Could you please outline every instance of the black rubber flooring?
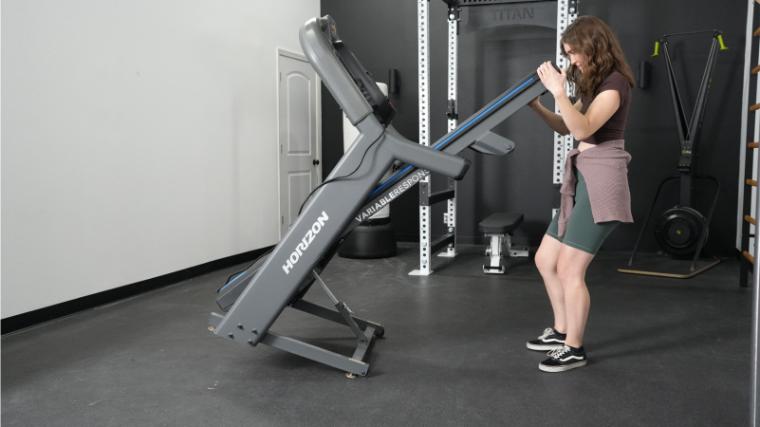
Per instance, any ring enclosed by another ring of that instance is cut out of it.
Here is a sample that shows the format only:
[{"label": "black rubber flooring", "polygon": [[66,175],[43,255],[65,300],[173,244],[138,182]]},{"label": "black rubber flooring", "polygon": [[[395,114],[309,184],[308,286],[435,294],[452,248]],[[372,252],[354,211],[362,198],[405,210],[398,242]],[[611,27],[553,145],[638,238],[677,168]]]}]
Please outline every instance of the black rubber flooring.
[{"label": "black rubber flooring", "polygon": [[[545,374],[536,368],[543,355],[526,350],[523,343],[549,325],[551,313],[540,278],[532,263],[517,264],[506,276],[485,276],[480,272],[481,256],[471,247],[429,277],[413,277],[406,274],[416,266],[416,249],[406,246],[396,258],[367,261],[335,258],[323,276],[336,294],[346,300],[356,314],[383,324],[387,334],[372,349],[370,375],[351,380],[335,370],[264,345],[248,348],[214,336],[207,331],[207,314],[215,309],[215,290],[234,269],[219,271],[106,306],[95,308],[2,337],[2,422],[4,426],[364,426],[740,426],[749,423],[751,293],[737,286],[738,263],[730,259],[696,278],[681,280],[617,274],[625,254],[600,253],[587,275],[592,304],[585,344],[591,360],[587,367],[560,374]],[[272,328],[276,333],[309,339],[326,347],[348,351],[352,343],[348,329],[288,309]],[[306,297],[323,304],[328,301],[316,285]]]}]

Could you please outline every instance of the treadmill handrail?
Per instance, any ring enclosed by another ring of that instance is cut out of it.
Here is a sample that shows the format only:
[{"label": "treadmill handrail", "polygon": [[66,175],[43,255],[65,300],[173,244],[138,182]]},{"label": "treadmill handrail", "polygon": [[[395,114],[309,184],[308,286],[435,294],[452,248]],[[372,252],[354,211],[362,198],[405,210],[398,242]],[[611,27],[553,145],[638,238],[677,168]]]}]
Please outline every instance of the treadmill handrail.
[{"label": "treadmill handrail", "polygon": [[[522,82],[504,92],[498,97],[475,113],[449,133],[445,135],[430,148],[440,151],[457,139],[461,137],[464,133],[483,121],[508,102],[528,88],[540,81],[538,74],[534,72],[524,78]],[[376,197],[383,191],[399,181],[405,176],[413,171],[416,167],[410,164],[398,171],[390,177],[380,183],[370,194],[369,199]]]},{"label": "treadmill handrail", "polygon": [[431,150],[418,144],[411,142],[401,142],[394,140],[389,140],[390,149],[396,159],[445,175],[458,180],[462,178],[469,167],[469,161],[463,157],[453,155],[437,150]]}]

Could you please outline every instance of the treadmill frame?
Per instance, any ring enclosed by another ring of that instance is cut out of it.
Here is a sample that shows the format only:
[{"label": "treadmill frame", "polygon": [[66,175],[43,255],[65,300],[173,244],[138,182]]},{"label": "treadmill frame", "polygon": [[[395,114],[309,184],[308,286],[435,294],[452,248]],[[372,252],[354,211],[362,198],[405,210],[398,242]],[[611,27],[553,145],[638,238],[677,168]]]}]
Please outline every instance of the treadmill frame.
[{"label": "treadmill frame", "polygon": [[[429,148],[423,147],[403,137],[391,126],[383,127],[352,78],[333,52],[326,33],[335,30],[335,22],[328,16],[309,20],[301,30],[300,38],[305,54],[325,84],[359,132],[351,147],[340,160],[325,182],[306,203],[301,214],[265,261],[231,279],[243,278],[225,290],[225,296],[234,299],[226,314],[210,313],[209,331],[244,345],[256,346],[260,342],[347,372],[349,376],[367,374],[370,365],[366,360],[375,338],[385,334],[382,325],[354,316],[345,302],[338,299],[319,276],[336,251],[341,241],[353,228],[371,215],[378,204],[388,203],[410,188],[431,170],[457,179],[463,176],[469,166],[465,159],[456,155],[468,147],[485,152],[505,153],[511,150],[509,141],[490,132],[493,127],[546,91],[534,72],[498,97]],[[349,326],[357,340],[352,356],[346,356],[292,337],[285,337],[269,330],[286,306]],[[332,300],[335,310],[302,299],[315,280]],[[378,182],[396,159],[406,162],[406,166],[384,181]]]}]

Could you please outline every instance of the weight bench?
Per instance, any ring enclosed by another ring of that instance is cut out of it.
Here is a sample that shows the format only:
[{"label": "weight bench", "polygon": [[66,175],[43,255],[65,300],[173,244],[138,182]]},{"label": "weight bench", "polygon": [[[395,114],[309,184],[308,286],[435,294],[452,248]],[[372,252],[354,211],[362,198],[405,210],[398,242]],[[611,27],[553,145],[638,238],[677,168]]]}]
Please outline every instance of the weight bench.
[{"label": "weight bench", "polygon": [[[484,233],[486,238],[490,239],[485,252],[486,256],[486,264],[483,265],[483,272],[487,274],[504,274],[506,271],[504,259],[504,253],[506,253],[506,258],[513,257],[528,257],[528,249],[525,247],[512,247],[512,232],[520,226],[524,219],[523,214],[501,212],[494,213],[479,222],[478,226],[480,231]],[[505,247],[505,251],[501,250]]]}]

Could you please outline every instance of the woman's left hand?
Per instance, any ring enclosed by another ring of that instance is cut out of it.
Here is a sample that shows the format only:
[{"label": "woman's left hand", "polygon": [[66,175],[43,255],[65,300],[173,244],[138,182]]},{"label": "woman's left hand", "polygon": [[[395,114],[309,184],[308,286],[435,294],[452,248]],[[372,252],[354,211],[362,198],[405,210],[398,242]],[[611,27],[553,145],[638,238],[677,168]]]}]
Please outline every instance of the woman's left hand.
[{"label": "woman's left hand", "polygon": [[565,94],[566,75],[563,69],[560,73],[552,66],[551,62],[547,61],[538,66],[537,73],[540,79],[548,91],[550,91],[555,98],[560,95]]}]

